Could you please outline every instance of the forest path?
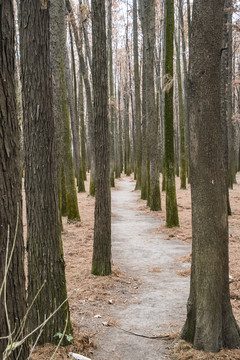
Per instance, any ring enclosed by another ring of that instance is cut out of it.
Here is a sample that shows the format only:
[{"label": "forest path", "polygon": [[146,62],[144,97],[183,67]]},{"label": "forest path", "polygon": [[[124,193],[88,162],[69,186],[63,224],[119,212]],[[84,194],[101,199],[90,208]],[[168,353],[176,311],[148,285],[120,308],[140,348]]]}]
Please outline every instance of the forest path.
[{"label": "forest path", "polygon": [[[136,333],[151,336],[162,334],[171,333],[180,329],[186,317],[186,305],[189,289],[189,277],[178,276],[176,271],[184,269],[184,264],[175,260],[190,253],[190,246],[178,240],[171,239],[165,234],[157,234],[156,230],[159,225],[159,219],[152,213],[147,213],[141,209],[143,204],[140,199],[140,191],[134,191],[135,183],[131,178],[124,177],[117,184],[117,190],[112,190],[112,250],[113,262],[120,270],[125,272],[131,277],[139,280],[140,284],[130,302],[125,306],[111,306],[111,317],[117,321],[117,326]],[[150,339],[136,336],[122,331],[115,327],[106,327],[98,342],[98,347],[94,352],[94,360],[138,360],[142,359],[155,360],[168,359],[168,350],[169,342],[162,340]]]}]

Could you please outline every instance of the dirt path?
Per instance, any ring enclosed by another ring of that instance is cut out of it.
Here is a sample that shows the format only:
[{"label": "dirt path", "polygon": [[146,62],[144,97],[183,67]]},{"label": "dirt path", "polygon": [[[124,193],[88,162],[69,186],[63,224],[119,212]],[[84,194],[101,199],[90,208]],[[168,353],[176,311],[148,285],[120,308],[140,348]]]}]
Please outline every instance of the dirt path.
[{"label": "dirt path", "polygon": [[[184,263],[175,260],[190,253],[190,245],[169,238],[164,234],[157,234],[156,230],[159,225],[159,218],[140,209],[142,204],[139,200],[140,192],[134,192],[135,182],[129,178],[124,177],[118,184],[118,190],[112,190],[112,248],[113,262],[121,271],[125,272],[131,277],[139,280],[140,286],[135,286],[136,291],[126,306],[118,305],[111,307],[110,314],[111,318],[115,319],[118,327],[137,333],[149,336],[154,336],[179,330],[183,323],[186,316],[186,304],[189,288],[189,279],[177,275],[177,271],[184,269]],[[167,359],[167,348],[169,343],[163,340],[156,340],[139,337],[126,333],[115,327],[106,327],[98,339],[98,348],[94,351],[92,359],[101,360],[138,360],[143,359],[154,360]]]}]

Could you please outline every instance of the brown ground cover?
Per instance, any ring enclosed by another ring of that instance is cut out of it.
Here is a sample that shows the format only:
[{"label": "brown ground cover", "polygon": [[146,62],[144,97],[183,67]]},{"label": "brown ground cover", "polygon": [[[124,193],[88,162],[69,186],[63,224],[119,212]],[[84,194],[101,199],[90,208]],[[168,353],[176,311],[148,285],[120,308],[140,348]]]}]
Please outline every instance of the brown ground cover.
[{"label": "brown ground cover", "polygon": [[[126,307],[130,297],[137,292],[141,279],[134,279],[121,271],[113,265],[113,274],[105,278],[98,277],[91,275],[91,263],[94,222],[94,199],[88,195],[88,182],[86,182],[86,193],[78,194],[78,199],[81,218],[81,223],[69,224],[64,218],[64,230],[62,234],[66,267],[67,284],[73,329],[74,343],[64,348],[59,349],[53,359],[66,359],[69,352],[73,352],[94,358],[94,349],[98,344],[97,339],[104,326],[117,326],[116,321],[108,317],[108,308],[116,303]],[[239,264],[240,254],[240,185],[236,184],[230,192],[232,215],[229,219],[230,245],[230,284],[232,305],[236,319],[240,324],[240,268]],[[179,190],[179,179],[177,179],[177,194],[180,224],[180,228],[168,229],[162,224],[157,231],[168,235],[167,239],[177,238],[185,242],[191,242],[191,211],[190,188],[186,190]],[[181,341],[175,343],[170,350],[173,357],[177,359],[240,359],[240,350],[223,350],[218,354],[208,354],[193,350],[189,344]],[[55,348],[52,344],[36,348],[30,359],[37,360],[50,360]],[[162,192],[162,211],[154,214],[165,222],[165,194]],[[144,201],[139,199],[140,207],[151,214]],[[191,262],[191,253],[190,255],[175,261]],[[178,275],[189,276],[189,268]],[[104,321],[98,315],[105,314]],[[152,269],[154,273],[160,269]],[[238,183],[240,178],[238,174]]]}]

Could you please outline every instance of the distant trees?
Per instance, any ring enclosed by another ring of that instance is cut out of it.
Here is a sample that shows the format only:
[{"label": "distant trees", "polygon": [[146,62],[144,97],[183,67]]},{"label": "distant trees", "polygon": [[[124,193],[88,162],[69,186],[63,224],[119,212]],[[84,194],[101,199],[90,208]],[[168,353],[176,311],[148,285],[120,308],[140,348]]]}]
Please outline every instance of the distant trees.
[{"label": "distant trees", "polygon": [[181,337],[194,345],[196,349],[214,352],[219,351],[222,347],[235,348],[240,347],[240,330],[233,315],[230,301],[229,286],[228,245],[227,192],[228,184],[228,168],[226,158],[226,121],[221,121],[221,99],[220,94],[221,77],[222,35],[224,0],[213,0],[206,2],[199,0],[195,0],[193,6],[193,15],[191,32],[189,81],[190,146],[190,158],[192,209],[192,230],[193,238],[190,294],[187,307],[187,319],[182,331]]},{"label": "distant trees", "polygon": [[[14,342],[22,340],[25,334],[24,323],[24,316],[26,312],[26,301],[24,267],[24,251],[22,217],[22,201],[21,196],[22,188],[20,152],[20,126],[17,115],[15,85],[15,32],[13,2],[12,0],[1,0],[0,3],[0,359],[3,360],[3,353],[7,346]],[[21,359],[26,359],[28,356],[28,349],[25,343],[21,348]],[[18,347],[8,359],[18,359],[19,349]]]}]

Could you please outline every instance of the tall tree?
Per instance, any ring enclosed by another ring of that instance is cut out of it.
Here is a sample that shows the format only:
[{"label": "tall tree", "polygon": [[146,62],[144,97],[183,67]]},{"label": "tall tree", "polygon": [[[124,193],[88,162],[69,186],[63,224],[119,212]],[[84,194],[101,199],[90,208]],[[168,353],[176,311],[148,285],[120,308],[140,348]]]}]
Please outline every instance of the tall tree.
[{"label": "tall tree", "polygon": [[92,0],[92,31],[93,55],[92,59],[93,77],[94,114],[94,120],[95,136],[94,140],[95,146],[95,177],[96,181],[95,204],[94,242],[92,265],[92,273],[96,275],[109,275],[111,272],[111,199],[109,178],[110,174],[110,138],[108,116],[108,71],[107,60],[106,37],[105,6],[105,1],[99,0]]},{"label": "tall tree", "polygon": [[181,334],[182,338],[192,343],[195,348],[213,352],[217,352],[223,347],[235,348],[240,346],[240,330],[233,315],[230,301],[229,284],[228,243],[227,192],[227,163],[225,155],[226,123],[221,123],[220,71],[222,50],[222,35],[224,0],[211,0],[207,2],[200,0],[195,0],[193,7],[193,15],[191,31],[189,83],[190,127],[190,162],[192,198],[192,230],[193,238],[190,294],[187,309],[187,319]]},{"label": "tall tree", "polygon": [[176,195],[175,176],[174,153],[174,138],[173,115],[173,53],[174,49],[173,45],[174,25],[174,0],[166,0],[166,43],[165,66],[165,105],[164,109],[165,113],[165,160],[166,182],[166,223],[167,227],[179,226],[178,212],[177,207]]},{"label": "tall tree", "polygon": [[[21,340],[23,336],[23,330],[19,332],[21,323],[26,311],[25,279],[24,272],[24,250],[22,220],[22,201],[21,197],[22,185],[20,162],[20,127],[18,121],[16,105],[15,80],[15,30],[13,0],[1,0],[0,3],[0,160],[0,259],[0,359],[3,360],[3,353],[8,344]],[[23,345],[20,359],[26,359],[28,356],[27,346]],[[17,348],[9,359],[18,359],[19,349]]]},{"label": "tall tree", "polygon": [[143,0],[138,0],[142,32],[143,34],[142,59],[142,104],[141,108],[142,128],[142,153],[141,176],[141,199],[146,200],[148,197],[148,177],[147,168],[148,168],[147,164],[148,160],[148,145],[147,122],[147,116],[146,93],[146,62],[147,64],[146,50],[147,46],[146,41],[146,32],[145,28],[146,26],[146,22],[144,16],[144,4]]},{"label": "tall tree", "polygon": [[[184,103],[183,98],[182,83],[181,68],[180,47],[181,42],[180,39],[180,20],[178,23],[178,38],[175,44],[176,50],[176,68],[177,72],[178,94],[178,104],[179,116],[180,138],[180,182],[181,180],[180,188],[182,189],[186,189],[186,158],[185,137],[184,116]],[[179,2],[179,10],[180,12],[181,0]]]},{"label": "tall tree", "polygon": [[[62,245],[58,196],[58,189],[56,149],[56,126],[54,122],[53,103],[53,90],[50,55],[50,24],[49,3],[36,0],[20,0],[20,38],[21,60],[23,95],[23,110],[24,120],[23,124],[24,136],[25,164],[25,182],[27,213],[28,286],[28,301],[32,306],[29,316],[29,330],[35,329],[62,304],[60,308],[44,327],[38,343],[55,342],[54,333],[62,332],[66,326],[66,334],[71,331],[65,276],[65,268]],[[62,6],[62,1],[58,0],[53,3]],[[43,286],[41,292],[37,295],[38,291]]]},{"label": "tall tree", "polygon": [[143,28],[145,32],[146,40],[145,42],[146,46],[146,75],[146,99],[147,117],[148,135],[149,143],[150,179],[149,188],[150,190],[149,195],[149,199],[150,209],[155,211],[161,209],[160,189],[159,180],[158,153],[158,144],[157,140],[158,128],[156,112],[155,101],[154,74],[154,58],[155,36],[155,4],[153,0],[144,0],[143,2],[144,22],[145,24]]},{"label": "tall tree", "polygon": [[141,109],[140,86],[139,63],[138,39],[138,18],[137,13],[138,9],[137,4],[137,0],[133,0],[133,39],[134,71],[134,75],[135,97],[135,113],[136,135],[135,141],[136,145],[136,160],[135,158],[136,164],[135,168],[136,176],[136,190],[141,188],[141,173],[142,151],[142,140],[141,135],[142,137],[141,124]]},{"label": "tall tree", "polygon": [[112,0],[108,0],[108,20],[107,33],[108,51],[109,73],[109,82],[110,104],[110,131],[111,135],[110,142],[110,183],[113,188],[115,186],[114,175],[114,165],[115,156],[114,151],[115,147],[114,134],[114,130],[116,118],[115,107],[114,85],[113,72],[113,62],[112,39]]},{"label": "tall tree", "polygon": [[91,167],[90,190],[90,195],[94,196],[95,192],[95,170],[94,147],[94,124],[93,113],[92,96],[91,87],[88,75],[88,70],[83,56],[82,49],[82,42],[79,36],[75,16],[71,5],[70,0],[66,0],[66,5],[70,16],[70,20],[73,31],[74,36],[77,50],[79,59],[80,68],[80,72],[82,76],[84,83],[86,95],[87,108],[89,125],[89,134],[90,144],[89,149],[90,147]]}]

